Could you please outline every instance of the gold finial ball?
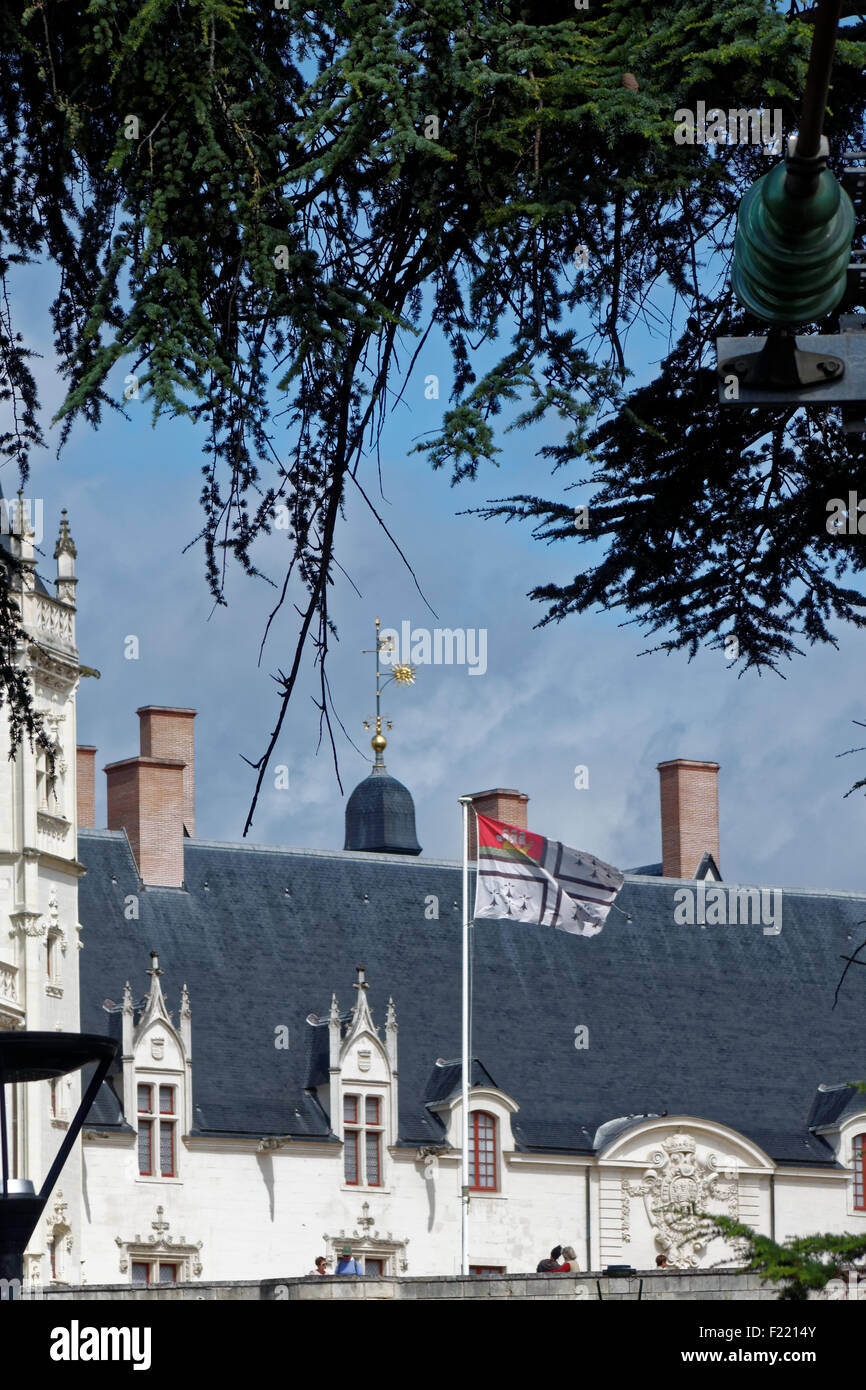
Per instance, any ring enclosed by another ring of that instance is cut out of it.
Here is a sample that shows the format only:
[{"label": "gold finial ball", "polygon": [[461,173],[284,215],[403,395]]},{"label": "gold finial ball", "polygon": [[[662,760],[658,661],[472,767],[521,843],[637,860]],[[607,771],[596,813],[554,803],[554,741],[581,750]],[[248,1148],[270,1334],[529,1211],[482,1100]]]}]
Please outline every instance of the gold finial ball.
[{"label": "gold finial ball", "polygon": [[377,755],[384,751],[384,750],[387,745],[387,741],[381,733],[376,733],[371,740],[371,746]]}]

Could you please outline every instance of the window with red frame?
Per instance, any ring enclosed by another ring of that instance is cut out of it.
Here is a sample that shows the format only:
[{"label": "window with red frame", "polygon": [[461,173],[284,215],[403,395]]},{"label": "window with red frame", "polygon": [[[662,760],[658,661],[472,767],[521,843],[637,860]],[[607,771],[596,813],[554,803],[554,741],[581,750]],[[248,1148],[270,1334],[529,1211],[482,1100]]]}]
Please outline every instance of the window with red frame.
[{"label": "window with red frame", "polygon": [[497,1191],[496,1146],[496,1121],[494,1116],[482,1111],[475,1111],[471,1114],[469,1166],[469,1186],[471,1190],[482,1191]]},{"label": "window with red frame", "polygon": [[160,1172],[163,1177],[175,1177],[175,1087],[160,1084],[159,1091],[160,1121]]},{"label": "window with red frame", "polygon": [[854,1194],[854,1210],[866,1210],[866,1134],[861,1133],[855,1136],[853,1142]]},{"label": "window with red frame", "polygon": [[172,1262],[154,1261],[132,1261],[131,1278],[133,1285],[148,1285],[152,1283],[167,1284],[177,1283],[178,1277],[178,1265]]},{"label": "window with red frame", "polygon": [[152,1087],[148,1085],[139,1085],[137,1089],[138,1129],[138,1148],[139,1170],[140,1175],[149,1176],[153,1174],[153,1120],[147,1117],[152,1116]]},{"label": "window with red frame", "polygon": [[384,1276],[385,1272],[385,1262],[383,1258],[364,1257],[364,1271],[366,1275]]},{"label": "window with red frame", "polygon": [[501,1266],[470,1265],[470,1275],[475,1276],[485,1276],[495,1274],[505,1274],[505,1267]]},{"label": "window with red frame", "polygon": [[[175,1131],[177,1122],[175,1099],[177,1088],[167,1085],[155,1085],[143,1083],[137,1087],[139,1173],[143,1176],[155,1176],[154,1160],[158,1155],[160,1177],[176,1177],[175,1155],[176,1151]],[[154,1089],[158,1090],[158,1115],[154,1108]]]},{"label": "window with red frame", "polygon": [[358,1185],[360,1181],[359,1158],[359,1130],[353,1127],[358,1125],[358,1096],[344,1096],[344,1166],[345,1180],[348,1185]]},{"label": "window with red frame", "polygon": [[[381,1097],[369,1096],[344,1095],[344,1172],[347,1185],[382,1186],[382,1138]],[[363,1173],[360,1167],[363,1156]]]}]

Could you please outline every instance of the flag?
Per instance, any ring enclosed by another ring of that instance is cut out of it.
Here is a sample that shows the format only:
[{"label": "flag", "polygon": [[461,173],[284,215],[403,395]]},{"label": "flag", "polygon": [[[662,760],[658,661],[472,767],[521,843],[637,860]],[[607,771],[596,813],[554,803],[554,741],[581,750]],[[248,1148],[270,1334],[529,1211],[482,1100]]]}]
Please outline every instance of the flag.
[{"label": "flag", "polygon": [[572,934],[592,936],[600,932],[624,880],[622,872],[592,855],[485,816],[477,814],[477,874],[475,918],[506,919],[554,927]]}]

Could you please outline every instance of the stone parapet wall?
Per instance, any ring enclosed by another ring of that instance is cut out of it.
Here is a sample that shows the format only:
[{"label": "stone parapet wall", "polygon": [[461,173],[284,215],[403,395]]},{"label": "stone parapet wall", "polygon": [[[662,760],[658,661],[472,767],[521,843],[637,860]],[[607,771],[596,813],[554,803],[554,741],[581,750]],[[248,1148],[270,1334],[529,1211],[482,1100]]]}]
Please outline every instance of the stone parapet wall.
[{"label": "stone parapet wall", "polygon": [[739,1301],[774,1300],[779,1296],[775,1285],[763,1283],[757,1274],[715,1271],[665,1272],[655,1271],[621,1276],[592,1274],[573,1276],[522,1274],[464,1278],[459,1276],[433,1276],[424,1278],[314,1277],[228,1282],[194,1282],[185,1284],[138,1286],[118,1285],[44,1290],[44,1300],[125,1301],[254,1301],[323,1300],[371,1301],[497,1299],[592,1301],[596,1300],[643,1301]]}]

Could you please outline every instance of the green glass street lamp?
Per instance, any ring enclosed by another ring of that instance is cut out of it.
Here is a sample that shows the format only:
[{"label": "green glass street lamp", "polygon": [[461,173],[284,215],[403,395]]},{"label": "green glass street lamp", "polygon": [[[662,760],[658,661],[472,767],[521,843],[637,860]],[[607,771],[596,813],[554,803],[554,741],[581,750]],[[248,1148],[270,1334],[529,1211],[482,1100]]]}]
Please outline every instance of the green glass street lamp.
[{"label": "green glass street lamp", "polygon": [[[854,209],[849,197],[826,165],[827,141],[823,138],[821,151],[813,158],[803,158],[796,152],[753,185],[743,197],[739,210],[731,284],[740,303],[760,320],[789,327],[822,319],[837,306],[845,294],[855,221]],[[804,180],[815,187],[812,193],[791,192],[792,169],[803,169]]]},{"label": "green glass street lamp", "polygon": [[740,303],[757,318],[773,326],[761,351],[727,359],[719,364],[720,377],[735,376],[743,386],[781,391],[841,380],[846,368],[842,358],[831,353],[810,353],[797,349],[791,330],[797,325],[820,320],[838,306],[845,294],[856,218],[851,200],[827,166],[829,147],[822,130],[842,0],[818,0],[798,139],[789,141],[788,158],[755,183],[740,200],[731,285]]}]

